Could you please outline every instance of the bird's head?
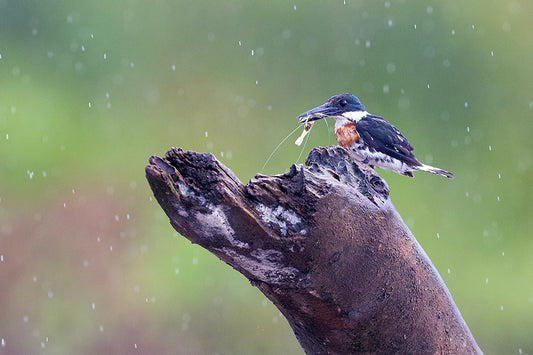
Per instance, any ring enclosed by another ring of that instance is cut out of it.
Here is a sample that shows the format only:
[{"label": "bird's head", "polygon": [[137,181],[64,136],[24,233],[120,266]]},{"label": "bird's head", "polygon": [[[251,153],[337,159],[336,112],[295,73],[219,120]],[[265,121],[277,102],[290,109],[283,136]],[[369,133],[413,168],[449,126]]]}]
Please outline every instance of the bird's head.
[{"label": "bird's head", "polygon": [[298,118],[304,118],[299,122],[302,123],[318,120],[327,117],[333,117],[333,118],[342,116],[349,117],[349,113],[353,112],[356,113],[365,111],[365,108],[357,97],[351,94],[345,93],[331,97],[327,100],[325,104],[312,109],[298,116]]}]

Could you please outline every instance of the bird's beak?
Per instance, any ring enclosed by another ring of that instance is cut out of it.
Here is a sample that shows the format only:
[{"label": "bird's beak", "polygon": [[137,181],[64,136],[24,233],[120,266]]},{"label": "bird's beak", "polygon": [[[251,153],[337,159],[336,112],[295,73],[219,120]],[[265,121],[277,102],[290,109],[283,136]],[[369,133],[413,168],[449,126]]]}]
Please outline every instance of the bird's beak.
[{"label": "bird's beak", "polygon": [[304,123],[321,119],[328,117],[334,116],[338,114],[338,110],[334,107],[330,106],[326,103],[326,104],[319,106],[308,111],[296,117],[299,118],[305,118],[301,120],[300,119],[299,123]]}]

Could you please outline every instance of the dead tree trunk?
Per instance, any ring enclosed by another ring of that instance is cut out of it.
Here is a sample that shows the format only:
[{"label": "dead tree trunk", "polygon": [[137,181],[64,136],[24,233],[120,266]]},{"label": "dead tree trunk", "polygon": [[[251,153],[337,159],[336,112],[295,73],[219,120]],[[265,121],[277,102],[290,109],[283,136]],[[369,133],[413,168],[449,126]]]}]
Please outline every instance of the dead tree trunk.
[{"label": "dead tree trunk", "polygon": [[258,176],[245,185],[211,154],[188,152],[178,149],[169,150],[164,159],[152,156],[146,170],[146,176],[156,198],[168,216],[173,227],[182,235],[205,248],[244,275],[270,299],[286,317],[302,347],[309,354],[346,354],[350,353],[475,354],[481,353],[442,279],[391,203],[387,184],[374,171],[354,162],[346,151],[338,147],[312,149],[306,161],[307,166],[293,165],[288,173],[275,176]]}]

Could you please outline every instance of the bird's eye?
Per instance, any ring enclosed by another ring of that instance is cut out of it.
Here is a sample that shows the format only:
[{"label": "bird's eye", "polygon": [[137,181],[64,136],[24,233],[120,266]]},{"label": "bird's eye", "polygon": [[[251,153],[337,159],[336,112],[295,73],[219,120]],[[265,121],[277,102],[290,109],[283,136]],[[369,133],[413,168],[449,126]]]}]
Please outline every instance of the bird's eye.
[{"label": "bird's eye", "polygon": [[344,100],[341,100],[339,104],[343,107],[347,105],[347,103],[348,103],[346,99],[342,99]]}]

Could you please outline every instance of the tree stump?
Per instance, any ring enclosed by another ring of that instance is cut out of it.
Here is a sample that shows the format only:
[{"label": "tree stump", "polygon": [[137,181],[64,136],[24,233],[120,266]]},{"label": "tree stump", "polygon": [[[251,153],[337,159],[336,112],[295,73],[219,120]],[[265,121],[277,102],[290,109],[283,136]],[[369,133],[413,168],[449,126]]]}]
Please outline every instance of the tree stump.
[{"label": "tree stump", "polygon": [[146,168],[146,177],[157,200],[178,232],[192,242],[200,245],[244,275],[270,299],[287,319],[303,349],[309,354],[354,354],[365,353],[388,354],[481,354],[480,350],[463,319],[442,279],[399,215],[389,198],[389,188],[375,171],[354,161],[345,149],[335,146],[312,149],[306,160],[307,167],[295,164],[283,175],[269,176],[257,175],[246,186],[211,154],[190,152],[172,148],[163,159],[152,155]]}]

